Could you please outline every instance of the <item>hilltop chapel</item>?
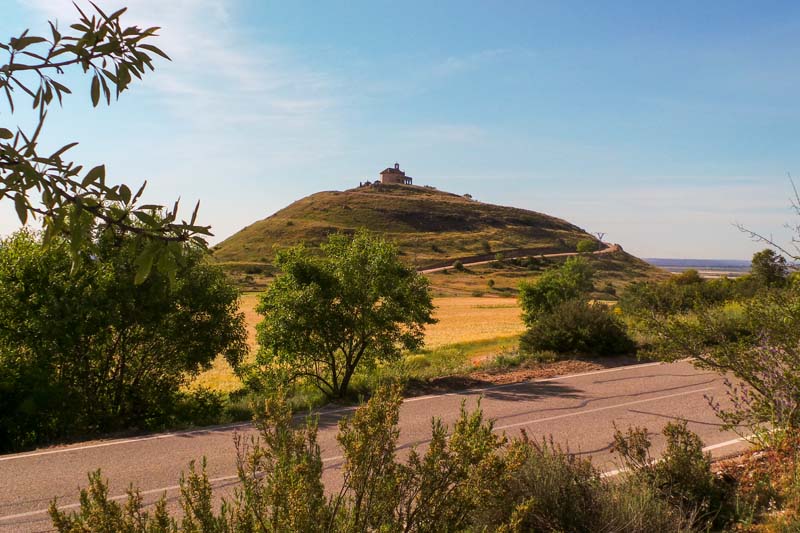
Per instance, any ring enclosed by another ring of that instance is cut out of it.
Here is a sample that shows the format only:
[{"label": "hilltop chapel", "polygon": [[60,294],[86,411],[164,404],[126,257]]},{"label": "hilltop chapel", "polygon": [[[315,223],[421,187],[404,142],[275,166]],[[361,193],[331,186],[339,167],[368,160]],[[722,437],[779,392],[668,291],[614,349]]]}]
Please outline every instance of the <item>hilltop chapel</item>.
[{"label": "hilltop chapel", "polygon": [[383,184],[397,184],[412,185],[412,178],[406,175],[404,171],[400,170],[398,162],[397,164],[396,162],[393,168],[387,168],[380,173],[380,182]]}]

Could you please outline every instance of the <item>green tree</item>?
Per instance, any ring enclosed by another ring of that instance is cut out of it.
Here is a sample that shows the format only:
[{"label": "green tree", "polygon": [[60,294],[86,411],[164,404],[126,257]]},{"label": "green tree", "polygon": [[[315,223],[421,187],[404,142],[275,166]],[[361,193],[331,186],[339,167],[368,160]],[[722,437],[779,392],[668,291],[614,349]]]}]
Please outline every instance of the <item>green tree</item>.
[{"label": "green tree", "polygon": [[566,301],[582,297],[593,289],[593,272],[590,264],[585,258],[571,257],[562,265],[556,268],[545,271],[539,278],[532,282],[523,282],[520,286],[520,302],[523,312],[523,320],[530,327],[540,315],[550,312],[557,306]]},{"label": "green tree", "polygon": [[701,284],[705,282],[705,279],[701,277],[699,272],[695,269],[688,269],[683,272],[672,277],[671,280],[674,283],[678,285],[688,285]]},{"label": "green tree", "polygon": [[346,394],[352,377],[358,368],[399,358],[403,350],[414,350],[423,345],[424,325],[436,322],[432,317],[433,306],[427,279],[400,262],[396,246],[363,230],[352,237],[339,234],[333,235],[321,246],[321,254],[315,254],[301,246],[278,253],[277,265],[281,272],[262,296],[256,311],[265,317],[256,330],[260,346],[256,361],[262,373],[283,372],[286,379],[307,378],[329,397],[340,398]]},{"label": "green tree", "polygon": [[774,287],[784,285],[788,276],[788,269],[786,259],[771,249],[767,248],[753,255],[751,263],[751,275],[761,286],[768,287]]},{"label": "green tree", "polygon": [[71,435],[158,423],[170,415],[182,386],[221,353],[235,366],[246,352],[246,333],[243,314],[238,310],[238,293],[220,269],[209,264],[204,251],[188,246],[172,277],[154,271],[141,285],[134,285],[133,273],[144,242],[129,236],[105,234],[96,244],[92,256],[80,256],[81,264],[74,270],[68,241],[53,239],[46,247],[29,232],[20,232],[0,243],[0,448],[19,448]]},{"label": "green tree", "polygon": [[153,56],[169,59],[165,53],[151,43],[158,29],[123,25],[120,19],[126,8],[107,14],[93,3],[94,12],[88,15],[78,7],[79,20],[63,34],[56,23],[50,21],[50,36],[33,36],[26,30],[6,43],[0,42],[0,53],[7,53],[7,61],[0,65],[0,89],[4,92],[11,114],[15,113],[15,101],[21,97],[30,99],[39,119],[36,127],[27,133],[20,127],[0,124],[0,199],[13,202],[21,224],[38,217],[44,230],[45,243],[57,236],[69,239],[73,261],[77,263],[79,250],[91,247],[99,233],[123,230],[148,244],[139,248],[140,259],[137,263],[136,280],[141,283],[153,266],[167,274],[176,270],[176,260],[185,249],[180,243],[192,241],[195,245],[206,246],[203,236],[211,235],[209,228],[196,224],[197,206],[188,222],[178,222],[178,202],[169,210],[157,205],[138,205],[145,185],[135,192],[126,184],[107,184],[105,166],[101,165],[88,169],[64,157],[77,143],[69,143],[49,154],[39,152],[38,142],[51,104],[70,94],[70,89],[58,80],[68,72],[79,70],[92,77],[90,95],[93,107],[104,101],[110,105],[113,94],[117,99],[132,83],[154,69]]}]

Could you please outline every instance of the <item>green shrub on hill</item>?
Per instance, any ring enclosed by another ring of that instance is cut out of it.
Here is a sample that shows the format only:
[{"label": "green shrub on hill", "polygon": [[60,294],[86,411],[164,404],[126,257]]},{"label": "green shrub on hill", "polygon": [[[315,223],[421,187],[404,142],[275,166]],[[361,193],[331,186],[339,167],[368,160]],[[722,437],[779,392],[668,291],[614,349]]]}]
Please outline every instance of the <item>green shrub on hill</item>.
[{"label": "green shrub on hill", "polygon": [[592,239],[583,239],[577,242],[576,249],[577,253],[590,253],[596,251],[599,247],[598,242]]}]

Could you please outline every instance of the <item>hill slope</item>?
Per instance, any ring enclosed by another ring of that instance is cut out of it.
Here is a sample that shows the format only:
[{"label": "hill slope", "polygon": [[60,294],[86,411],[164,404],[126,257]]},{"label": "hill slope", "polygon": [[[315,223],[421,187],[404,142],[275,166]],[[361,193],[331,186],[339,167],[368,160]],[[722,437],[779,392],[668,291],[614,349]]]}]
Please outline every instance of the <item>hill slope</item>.
[{"label": "hill slope", "polygon": [[595,239],[576,226],[560,219],[532,211],[477,202],[458,195],[423,187],[395,185],[383,185],[379,187],[364,187],[341,192],[335,191],[320,192],[297,201],[280,211],[243,229],[214,247],[214,257],[223,262],[271,263],[276,250],[302,242],[312,246],[322,241],[328,234],[338,231],[352,231],[361,227],[383,233],[397,242],[408,262],[422,268],[452,261],[456,258],[489,254],[522,248],[530,249],[532,254],[573,251],[579,239]]},{"label": "hill slope", "polygon": [[[517,258],[575,251],[577,241],[595,238],[567,221],[532,211],[477,202],[461,196],[424,187],[397,185],[383,185],[348,190],[320,192],[297,201],[271,216],[246,227],[213,248],[214,256],[225,267],[236,283],[246,290],[261,290],[275,272],[271,265],[277,250],[301,243],[314,247],[335,231],[350,232],[362,227],[384,234],[397,243],[406,262],[420,269],[452,265],[456,258],[465,263],[495,259],[501,253],[506,260],[463,270],[430,274],[435,292],[442,295],[460,295],[486,292],[495,294],[514,293],[521,279],[537,275],[544,269],[566,259],[542,259],[532,262]],[[665,277],[670,275],[621,250],[591,257],[597,273],[597,282],[619,288],[632,281]],[[489,278],[493,280],[491,290],[486,291]]]}]

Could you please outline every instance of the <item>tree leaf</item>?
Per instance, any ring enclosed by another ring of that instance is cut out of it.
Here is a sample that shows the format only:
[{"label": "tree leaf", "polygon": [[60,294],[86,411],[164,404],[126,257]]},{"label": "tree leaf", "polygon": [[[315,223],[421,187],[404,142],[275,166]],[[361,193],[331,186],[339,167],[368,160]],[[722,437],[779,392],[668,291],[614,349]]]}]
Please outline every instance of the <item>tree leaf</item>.
[{"label": "tree leaf", "polygon": [[91,184],[99,180],[104,179],[105,175],[105,165],[98,165],[90,170],[85,177],[81,183],[81,186],[85,188]]},{"label": "tree leaf", "polygon": [[121,199],[123,203],[127,204],[130,202],[131,198],[131,191],[127,185],[123,184],[121,186],[120,184],[119,192]]},{"label": "tree leaf", "polygon": [[147,50],[156,54],[166,59],[171,61],[171,58],[165,53],[157,47],[149,44],[140,44],[136,47]]},{"label": "tree leaf", "polygon": [[142,284],[147,278],[151,272],[155,256],[156,248],[151,244],[144,249],[135,260],[134,263],[136,267],[136,272],[134,282],[137,285]]},{"label": "tree leaf", "polygon": [[91,97],[94,108],[98,105],[100,97],[100,83],[98,77],[94,76],[92,80],[91,87]]},{"label": "tree leaf", "polygon": [[47,41],[42,37],[30,36],[32,37],[22,37],[14,39],[11,39],[10,43],[13,48],[18,51],[22,50],[28,46],[34,44]]},{"label": "tree leaf", "polygon": [[28,210],[28,206],[26,201],[24,195],[17,193],[14,198],[15,208],[20,221],[23,225],[27,223]]},{"label": "tree leaf", "polygon": [[4,128],[0,128],[0,139],[9,139],[13,138],[13,134],[14,133],[9,130]]}]

